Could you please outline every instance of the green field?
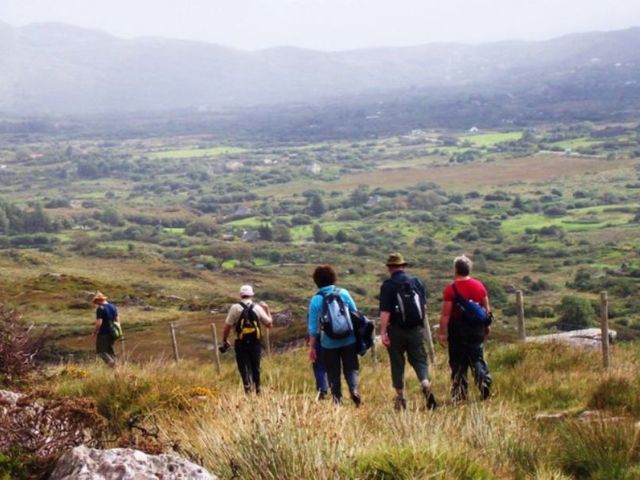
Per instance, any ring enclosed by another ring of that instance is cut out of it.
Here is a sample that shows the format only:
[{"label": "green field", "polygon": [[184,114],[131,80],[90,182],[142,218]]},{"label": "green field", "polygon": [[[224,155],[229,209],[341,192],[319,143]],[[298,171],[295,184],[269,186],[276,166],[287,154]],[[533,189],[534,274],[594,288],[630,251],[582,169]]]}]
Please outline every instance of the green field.
[{"label": "green field", "polygon": [[145,156],[155,159],[181,159],[205,157],[238,154],[245,152],[246,149],[237,147],[227,146],[219,146],[221,147],[201,148],[190,148],[149,152]]},{"label": "green field", "polygon": [[520,132],[512,131],[514,132],[504,132],[484,133],[463,135],[459,137],[461,141],[469,141],[474,145],[480,147],[488,147],[499,143],[513,141],[517,141],[521,139],[523,134]]}]

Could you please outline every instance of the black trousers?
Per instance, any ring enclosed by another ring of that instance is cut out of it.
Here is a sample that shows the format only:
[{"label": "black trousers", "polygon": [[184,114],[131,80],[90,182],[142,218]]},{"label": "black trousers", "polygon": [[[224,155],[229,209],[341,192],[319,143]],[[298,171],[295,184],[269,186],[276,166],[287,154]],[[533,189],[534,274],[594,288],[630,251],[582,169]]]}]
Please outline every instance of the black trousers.
[{"label": "black trousers", "polygon": [[240,340],[236,340],[235,345],[235,352],[237,364],[242,380],[245,392],[250,392],[253,386],[257,394],[260,392],[260,362],[262,349],[262,345],[258,342],[244,342]]},{"label": "black trousers", "polygon": [[336,402],[340,402],[342,398],[341,377],[341,372],[343,373],[350,392],[352,393],[358,389],[358,383],[359,363],[356,343],[344,347],[334,348],[322,348],[321,350],[333,398]]},{"label": "black trousers", "polygon": [[484,359],[483,347],[483,343],[472,343],[461,341],[453,341],[449,340],[448,346],[449,354],[449,363],[451,370],[451,377],[452,383],[451,392],[453,400],[462,400],[466,399],[468,390],[467,371],[471,367],[476,385],[480,388],[482,393],[483,389],[490,389],[492,383],[492,379],[486,363]]}]

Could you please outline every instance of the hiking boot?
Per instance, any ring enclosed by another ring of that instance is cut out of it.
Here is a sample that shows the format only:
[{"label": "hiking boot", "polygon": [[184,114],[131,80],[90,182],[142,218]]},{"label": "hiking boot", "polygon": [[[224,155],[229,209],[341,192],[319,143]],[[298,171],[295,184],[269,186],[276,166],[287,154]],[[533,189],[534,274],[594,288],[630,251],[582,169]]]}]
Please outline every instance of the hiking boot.
[{"label": "hiking boot", "polygon": [[481,398],[483,401],[489,399],[491,395],[491,390],[490,386],[487,382],[483,382],[480,387]]},{"label": "hiking boot", "polygon": [[405,398],[399,396],[395,398],[394,403],[394,409],[397,411],[406,410],[407,406],[407,403]]},{"label": "hiking boot", "polygon": [[320,390],[318,393],[317,398],[319,400],[325,400],[327,397],[329,392]]},{"label": "hiking boot", "polygon": [[360,406],[362,402],[359,392],[355,391],[351,393],[351,398],[356,408],[360,407]]},{"label": "hiking boot", "polygon": [[426,406],[428,410],[433,410],[437,407],[437,403],[433,394],[430,389],[430,387],[423,386],[422,389],[426,402]]}]

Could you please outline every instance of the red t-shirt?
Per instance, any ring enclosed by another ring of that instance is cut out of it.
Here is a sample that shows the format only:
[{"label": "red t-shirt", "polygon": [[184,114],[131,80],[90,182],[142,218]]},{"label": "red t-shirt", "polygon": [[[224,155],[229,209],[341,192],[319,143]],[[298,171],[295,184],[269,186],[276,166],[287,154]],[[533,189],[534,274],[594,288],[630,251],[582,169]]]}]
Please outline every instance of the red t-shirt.
[{"label": "red t-shirt", "polygon": [[[450,340],[462,339],[472,341],[481,341],[484,336],[484,327],[480,328],[475,328],[465,325],[460,311],[455,302],[455,296],[451,283],[444,288],[443,297],[443,301],[453,303],[448,329],[448,336]],[[463,298],[472,300],[481,304],[482,300],[488,296],[486,288],[479,280],[473,278],[469,278],[465,280],[456,280],[455,283],[457,291]]]}]

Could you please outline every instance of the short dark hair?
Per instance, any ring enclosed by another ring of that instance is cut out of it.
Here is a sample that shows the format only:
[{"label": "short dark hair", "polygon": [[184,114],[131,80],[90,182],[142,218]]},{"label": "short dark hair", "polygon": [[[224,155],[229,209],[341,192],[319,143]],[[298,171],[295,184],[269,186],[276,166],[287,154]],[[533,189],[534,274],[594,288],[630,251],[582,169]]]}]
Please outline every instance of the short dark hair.
[{"label": "short dark hair", "polygon": [[335,283],[337,278],[335,270],[332,266],[328,265],[321,265],[316,267],[313,274],[313,279],[317,287],[320,288],[336,284]]},{"label": "short dark hair", "polygon": [[467,257],[463,255],[455,258],[454,263],[454,267],[456,274],[462,276],[466,276],[470,275],[471,270],[472,266],[472,261]]}]

